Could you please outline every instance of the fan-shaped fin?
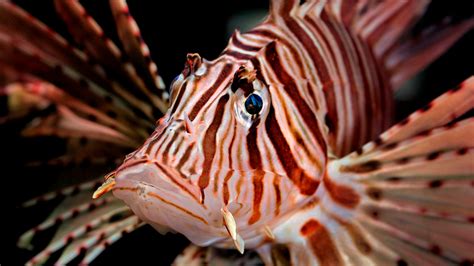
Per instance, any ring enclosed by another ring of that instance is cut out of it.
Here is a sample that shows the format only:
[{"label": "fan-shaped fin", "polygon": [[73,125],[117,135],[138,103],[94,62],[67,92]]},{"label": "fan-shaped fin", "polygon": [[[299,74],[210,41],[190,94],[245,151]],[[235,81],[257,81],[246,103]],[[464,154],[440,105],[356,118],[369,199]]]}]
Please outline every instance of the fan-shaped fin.
[{"label": "fan-shaped fin", "polygon": [[463,82],[457,89],[448,92],[436,99],[426,107],[412,114],[409,119],[391,128],[361,150],[329,163],[322,185],[317,192],[318,199],[311,202],[301,211],[273,230],[277,242],[288,244],[293,263],[307,265],[332,263],[354,265],[383,265],[392,264],[405,265],[432,264],[437,265],[472,264],[474,245],[474,206],[470,203],[474,202],[474,144],[472,140],[474,133],[474,119],[468,118],[454,124],[445,125],[474,108],[474,77]]},{"label": "fan-shaped fin", "polygon": [[[53,76],[47,75],[31,63],[39,59],[47,67],[51,68],[50,73],[62,72],[81,86],[79,86],[83,91],[88,90],[84,95],[89,97],[80,98],[88,104],[107,103],[97,106],[97,108],[105,107],[103,111],[111,110],[110,105],[119,110],[125,105],[134,110],[141,110],[145,112],[150,112],[149,107],[145,102],[139,100],[118,83],[107,76],[103,66],[97,65],[91,66],[90,59],[86,54],[70,45],[66,40],[42,23],[10,2],[1,2],[0,7],[0,32],[6,34],[2,38],[6,45],[11,45],[13,50],[17,49],[25,55],[19,58],[12,56],[0,59],[11,66],[16,66],[17,71],[25,75],[36,75],[40,78],[53,83],[71,93],[69,84],[62,82]],[[133,113],[127,113],[131,117]]]},{"label": "fan-shaped fin", "polygon": [[[135,89],[133,91],[138,98],[146,102],[151,100],[154,108],[159,108],[158,112],[164,113],[168,107],[166,102],[150,92],[132,64],[126,61],[122,61],[123,55],[119,48],[109,39],[105,35],[102,29],[93,18],[89,16],[87,12],[77,0],[70,0],[66,1],[58,0],[54,2],[59,13],[68,26],[70,32],[78,43],[84,45],[85,49],[94,59],[105,67],[107,72],[122,83]],[[145,113],[148,116],[153,118],[153,111]]]},{"label": "fan-shaped fin", "polygon": [[111,95],[105,94],[98,97],[97,93],[100,93],[100,89],[92,83],[84,83],[74,70],[63,66],[54,59],[42,57],[41,54],[36,54],[33,47],[22,46],[22,43],[15,43],[10,36],[4,35],[0,32],[0,61],[8,62],[9,66],[21,73],[24,72],[50,82],[61,88],[68,94],[89,104],[101,104],[94,107],[105,113],[112,112],[117,116],[115,120],[126,121],[130,124],[144,124],[146,120],[138,119],[134,119],[135,115],[131,110],[110,101],[104,100]]}]

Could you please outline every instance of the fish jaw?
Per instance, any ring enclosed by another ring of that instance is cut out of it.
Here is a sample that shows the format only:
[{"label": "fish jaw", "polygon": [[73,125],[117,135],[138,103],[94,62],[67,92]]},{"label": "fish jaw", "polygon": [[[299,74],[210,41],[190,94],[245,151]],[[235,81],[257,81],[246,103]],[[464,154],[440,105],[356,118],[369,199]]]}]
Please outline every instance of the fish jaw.
[{"label": "fish jaw", "polygon": [[124,169],[117,171],[113,191],[114,196],[125,202],[139,218],[151,225],[161,233],[172,232],[178,232],[183,234],[192,242],[201,246],[206,246],[218,241],[227,236],[224,228],[216,225],[223,224],[221,220],[213,219],[212,211],[205,208],[200,202],[198,188],[184,182],[177,184],[170,180],[162,173],[158,169],[153,163],[143,163]]}]

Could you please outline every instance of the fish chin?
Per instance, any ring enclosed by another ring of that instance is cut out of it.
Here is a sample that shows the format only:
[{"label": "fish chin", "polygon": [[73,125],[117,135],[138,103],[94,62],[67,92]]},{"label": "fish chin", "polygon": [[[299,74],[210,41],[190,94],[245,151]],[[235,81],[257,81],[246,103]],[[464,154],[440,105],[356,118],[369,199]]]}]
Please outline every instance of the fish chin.
[{"label": "fish chin", "polygon": [[189,194],[185,193],[173,183],[162,176],[152,164],[142,164],[119,171],[116,175],[116,184],[113,192],[114,196],[124,201],[140,219],[151,225],[160,233],[173,232],[178,232],[184,235],[195,244],[203,246],[212,244],[220,239],[213,228],[210,224],[207,213],[197,201],[192,198]]}]

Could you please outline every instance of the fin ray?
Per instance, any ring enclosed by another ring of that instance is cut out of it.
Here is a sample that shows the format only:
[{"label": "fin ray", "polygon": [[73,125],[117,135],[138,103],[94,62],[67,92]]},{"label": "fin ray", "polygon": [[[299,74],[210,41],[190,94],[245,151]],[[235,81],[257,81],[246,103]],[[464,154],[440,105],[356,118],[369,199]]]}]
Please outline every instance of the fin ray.
[{"label": "fin ray", "polygon": [[312,264],[314,259],[323,265],[330,255],[338,260],[350,265],[376,265],[381,262],[385,264],[417,264],[432,263],[438,265],[447,265],[474,261],[474,208],[471,203],[474,199],[474,143],[467,138],[473,134],[472,117],[444,127],[474,107],[474,78],[469,78],[458,89],[448,92],[434,100],[429,106],[412,114],[407,121],[396,125],[380,135],[378,139],[366,145],[359,151],[329,162],[326,175],[316,194],[320,201],[312,202],[283,224],[273,230],[276,238],[280,242],[288,243],[293,263]]}]

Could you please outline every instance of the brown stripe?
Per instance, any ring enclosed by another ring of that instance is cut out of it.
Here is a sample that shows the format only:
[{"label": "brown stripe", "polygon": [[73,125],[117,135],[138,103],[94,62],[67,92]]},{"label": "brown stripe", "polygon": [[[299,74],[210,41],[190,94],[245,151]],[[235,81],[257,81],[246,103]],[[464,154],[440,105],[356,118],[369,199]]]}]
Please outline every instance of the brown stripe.
[{"label": "brown stripe", "polygon": [[280,61],[278,53],[276,49],[276,42],[271,42],[273,43],[268,44],[265,50],[265,57],[271,66],[273,71],[280,81],[284,86],[285,90],[290,96],[292,100],[295,104],[299,112],[312,134],[315,138],[318,144],[321,148],[323,153],[325,154],[327,149],[325,140],[319,128],[316,116],[306,102],[299,93],[296,85],[293,78],[285,71],[283,66]]},{"label": "brown stripe", "polygon": [[251,225],[258,221],[260,219],[261,215],[260,210],[260,206],[263,194],[264,187],[263,186],[263,182],[264,172],[262,171],[256,171],[254,175],[252,176],[253,184],[253,211],[252,215],[249,219],[248,224]]},{"label": "brown stripe", "polygon": [[224,50],[223,55],[227,55],[233,57],[238,60],[249,60],[255,56],[256,55],[251,55],[239,52],[234,50],[229,49],[225,51]]},{"label": "brown stripe", "polygon": [[238,175],[238,180],[234,189],[235,189],[237,197],[241,196],[240,195],[241,189],[243,184],[244,178],[244,176],[240,175]]},{"label": "brown stripe", "polygon": [[362,173],[366,173],[378,170],[382,167],[382,163],[379,161],[372,160],[361,164],[351,165],[342,165],[339,169],[339,171],[344,172]]},{"label": "brown stripe", "polygon": [[157,194],[153,192],[148,192],[147,194],[152,197],[156,198],[166,204],[170,205],[191,216],[197,219],[207,225],[208,225],[207,221],[201,217],[182,207],[176,204],[161,197]]},{"label": "brown stripe", "polygon": [[205,134],[203,142],[204,160],[203,167],[203,171],[200,177],[199,176],[198,184],[201,189],[202,195],[202,202],[204,202],[204,194],[203,190],[209,185],[209,175],[216,149],[216,137],[218,129],[221,124],[224,113],[224,108],[229,99],[229,95],[226,94],[220,98],[215,111],[215,116],[211,124],[207,130]]},{"label": "brown stripe", "polygon": [[191,153],[194,147],[194,143],[195,142],[191,143],[189,147],[188,147],[178,163],[176,167],[176,168],[180,173],[183,166],[187,161],[188,160]]},{"label": "brown stripe", "polygon": [[173,153],[174,154],[170,154],[173,156],[173,161],[176,160],[177,157],[176,157],[183,144],[184,140],[184,136],[179,139],[179,140],[176,144],[176,148]]},{"label": "brown stripe", "polygon": [[332,199],[338,203],[348,208],[353,208],[359,203],[360,199],[359,195],[351,188],[347,186],[338,184],[332,181],[326,173],[323,178],[323,183]]},{"label": "brown stripe", "polygon": [[[154,158],[156,158],[160,151],[161,151],[164,144],[168,139],[172,137],[171,134],[165,134],[167,135],[163,135],[165,136],[159,140],[161,141],[159,144],[154,154],[152,156],[149,152],[148,154]],[[150,150],[152,149],[148,150],[146,151],[148,152],[152,151]],[[165,132],[168,130],[164,130]]]},{"label": "brown stripe", "polygon": [[[199,78],[195,79],[190,83],[187,83],[187,86],[186,91],[189,92],[187,96],[181,99],[180,100],[180,105],[184,107],[188,107],[191,106],[190,102],[198,96],[200,90],[197,88],[202,88],[203,79]],[[208,67],[211,67],[212,65],[210,62]],[[185,111],[187,112],[185,113],[189,115],[189,111]]]},{"label": "brown stripe", "polygon": [[260,219],[260,206],[262,198],[263,190],[263,182],[262,182],[264,174],[258,171],[262,169],[261,156],[258,146],[257,141],[257,130],[260,120],[258,117],[252,124],[247,135],[247,148],[249,155],[249,161],[251,169],[257,169],[253,178],[253,213],[248,222],[250,224],[254,223]]},{"label": "brown stripe", "polygon": [[320,265],[342,265],[342,261],[328,231],[321,223],[314,219],[311,219],[303,225],[301,229],[301,233],[306,236],[310,245],[314,255],[319,259]]},{"label": "brown stripe", "polygon": [[313,179],[306,175],[303,170],[300,169],[296,162],[294,158],[291,150],[283,134],[277,121],[275,116],[273,107],[271,105],[267,118],[265,122],[265,126],[268,136],[271,141],[279,159],[287,175],[290,179],[299,189],[302,194],[307,195],[312,195],[316,190],[319,185],[319,181]]},{"label": "brown stripe", "polygon": [[232,171],[229,171],[226,175],[224,179],[223,191],[223,195],[224,205],[226,205],[228,204],[229,196],[228,182],[233,173]]},{"label": "brown stripe", "polygon": [[156,162],[154,162],[154,165],[160,170],[161,174],[165,176],[169,179],[175,184],[182,190],[188,194],[197,201],[198,201],[197,197],[187,188],[182,184],[178,182],[179,181],[175,179],[174,176],[162,167]]},{"label": "brown stripe", "polygon": [[258,147],[257,140],[257,131],[258,125],[260,122],[260,118],[257,118],[252,124],[247,135],[247,147],[249,155],[249,159],[250,167],[253,169],[260,169],[262,168],[261,161],[261,155]]},{"label": "brown stripe", "polygon": [[280,181],[280,176],[275,176],[274,180],[273,185],[275,192],[276,201],[275,204],[275,217],[279,215],[280,211],[281,201]]},{"label": "brown stripe", "polygon": [[257,47],[245,44],[240,41],[237,37],[236,33],[234,32],[233,36],[231,38],[232,44],[236,47],[242,50],[252,52],[260,51],[261,47]]},{"label": "brown stripe", "polygon": [[229,145],[228,151],[229,157],[228,155],[229,161],[229,166],[232,170],[233,168],[233,157],[232,150],[236,136],[237,133],[235,132],[237,131],[236,128],[234,128],[232,137],[231,141]]},{"label": "brown stripe", "polygon": [[[304,64],[300,55],[297,50],[292,43],[288,42],[284,38],[277,35],[273,32],[264,30],[265,29],[256,29],[249,32],[256,35],[260,35],[274,40],[278,40],[284,47],[288,48],[292,58],[295,62],[298,67],[297,72],[299,76],[306,76],[302,73],[304,65]],[[254,63],[259,61],[255,59],[251,61],[256,65],[257,64]],[[263,77],[258,79],[260,80],[264,80]]]},{"label": "brown stripe", "polygon": [[[173,144],[176,140],[179,135],[179,130],[181,126],[177,128],[176,131],[172,132],[174,133],[171,139],[162,151],[163,157],[162,161],[164,165],[165,164],[168,163],[168,158],[170,151],[170,149]],[[156,159],[156,154],[155,157]]]},{"label": "brown stripe", "polygon": [[116,187],[111,190],[116,191],[114,190],[123,191],[127,191],[134,192],[138,191],[138,188],[134,187],[136,188],[126,187]]},{"label": "brown stripe", "polygon": [[[227,205],[229,197],[228,182],[230,178],[232,175],[232,171],[230,171],[226,176],[224,180],[223,196],[225,205]],[[229,145],[228,151],[229,157],[228,155],[229,161],[229,165],[230,169],[233,169],[233,158],[232,149],[236,134],[236,130],[234,128],[231,141]]]},{"label": "brown stripe", "polygon": [[198,101],[193,108],[190,114],[189,113],[189,118],[192,122],[196,116],[202,108],[221,85],[229,76],[232,69],[232,64],[226,64],[221,71],[211,87],[208,89]]}]

